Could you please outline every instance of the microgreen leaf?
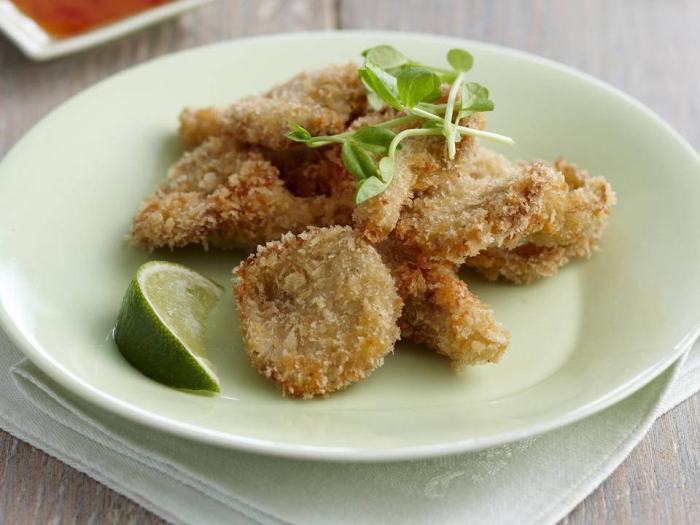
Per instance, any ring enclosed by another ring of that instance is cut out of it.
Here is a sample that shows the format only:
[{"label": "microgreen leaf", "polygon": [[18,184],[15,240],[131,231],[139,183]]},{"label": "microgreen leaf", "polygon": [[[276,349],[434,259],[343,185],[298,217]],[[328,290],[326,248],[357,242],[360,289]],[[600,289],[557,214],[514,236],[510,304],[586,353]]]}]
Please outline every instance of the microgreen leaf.
[{"label": "microgreen leaf", "polygon": [[459,73],[452,71],[442,71],[437,73],[440,79],[441,84],[449,84],[453,83]]},{"label": "microgreen leaf", "polygon": [[393,177],[394,173],[394,162],[391,158],[387,156],[382,158],[379,163],[379,176],[382,181],[388,185]]},{"label": "microgreen leaf", "polygon": [[341,156],[344,165],[354,176],[358,182],[365,180],[363,179],[378,177],[377,169],[372,158],[367,152],[357,145],[350,142],[347,142],[342,145]]},{"label": "microgreen leaf", "polygon": [[461,49],[451,49],[447,54],[447,61],[456,71],[461,72],[465,72],[471,69],[473,62],[473,57],[470,53],[465,50]]},{"label": "microgreen leaf", "polygon": [[358,129],[352,136],[351,141],[369,152],[378,154],[387,152],[390,144],[396,134],[387,128],[375,127],[371,126]]},{"label": "microgreen leaf", "polygon": [[355,196],[355,204],[359,205],[386,190],[387,184],[385,183],[377,177],[370,177],[358,184]]},{"label": "microgreen leaf", "polygon": [[492,111],[494,108],[494,104],[489,98],[489,92],[487,88],[475,82],[466,83],[462,88],[461,97],[462,97],[461,108],[462,112],[466,110],[476,112]]},{"label": "microgreen leaf", "polygon": [[396,83],[396,79],[381,69],[375,66],[371,63],[366,63],[364,68],[358,70],[363,81],[368,88],[375,93],[385,102],[395,109],[401,110],[402,106],[398,98]]},{"label": "microgreen leaf", "polygon": [[[356,179],[355,203],[360,204],[385,191],[391,181],[395,171],[394,158],[404,139],[417,136],[444,136],[450,159],[455,157],[455,144],[465,135],[480,137],[511,145],[512,139],[498,134],[459,125],[460,118],[472,112],[489,111],[494,108],[487,88],[476,83],[465,83],[465,73],[473,66],[473,56],[463,49],[451,49],[446,56],[452,70],[425,65],[408,58],[391,46],[383,45],[368,49],[362,54],[365,58],[364,67],[358,71],[366,90],[368,102],[376,111],[389,105],[403,114],[376,125],[332,135],[313,136],[301,126],[291,121],[288,136],[291,140],[305,143],[310,149],[335,144],[342,144],[341,152],[342,162]],[[443,83],[451,84],[447,102],[442,104],[431,103],[441,96]],[[397,134],[392,129],[400,130]]]},{"label": "microgreen leaf", "polygon": [[388,45],[381,45],[365,50],[362,54],[367,61],[385,70],[395,68],[404,65],[408,60],[404,55],[393,47]]},{"label": "microgreen leaf", "polygon": [[290,131],[287,135],[289,139],[297,142],[301,142],[305,143],[312,139],[311,133],[304,128],[298,124],[290,120],[288,124]]},{"label": "microgreen leaf", "polygon": [[[384,102],[375,92],[368,89],[367,92],[367,99],[370,106],[374,111],[378,111],[382,110],[385,106]],[[368,87],[365,83],[366,89]]]},{"label": "microgreen leaf", "polygon": [[420,102],[433,95],[440,86],[440,81],[437,75],[426,68],[422,67],[409,67],[401,70],[397,76],[397,87],[399,96],[406,107],[412,108]]}]

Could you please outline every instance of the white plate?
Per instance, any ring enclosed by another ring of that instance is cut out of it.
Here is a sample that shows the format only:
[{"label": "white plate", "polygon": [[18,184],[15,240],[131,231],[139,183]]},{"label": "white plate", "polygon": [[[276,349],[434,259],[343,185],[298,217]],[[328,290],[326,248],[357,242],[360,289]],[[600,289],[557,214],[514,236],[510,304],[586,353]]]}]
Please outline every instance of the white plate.
[{"label": "white plate", "polygon": [[178,0],[149,9],[76,35],[62,38],[55,38],[48,34],[30,18],[25,15],[15,6],[11,0],[0,0],[0,30],[4,33],[30,58],[37,61],[42,61],[87,49],[104,43],[145,27],[178,15],[212,1],[213,0]]},{"label": "white plate", "polygon": [[[313,33],[242,40],[171,55],[123,73],[90,89],[60,107],[29,132],[0,165],[0,314],[3,326],[32,361],[70,391],[104,408],[172,433],[235,448],[287,456],[355,460],[377,460],[424,457],[476,449],[531,436],[595,413],[637,390],[665,369],[696,337],[700,315],[700,244],[696,233],[700,220],[700,159],[682,138],[650,111],[615,89],[573,70],[524,53],[474,42],[432,36],[389,33]],[[475,53],[476,65],[471,78],[489,86],[497,107],[488,127],[516,138],[518,145],[507,153],[515,158],[564,156],[609,179],[620,197],[600,251],[590,262],[571,264],[555,277],[525,288],[468,279],[512,333],[512,345],[502,362],[454,376],[445,360],[423,349],[403,344],[370,379],[324,400],[304,401],[285,399],[250,367],[242,349],[230,293],[215,312],[209,344],[222,381],[223,396],[209,397],[183,393],[152,382],[128,366],[108,338],[124,291],[139,263],[158,256],[185,263],[226,284],[239,257],[230,253],[202,253],[196,249],[148,256],[122,242],[140,200],[154,188],[180,152],[174,135],[176,116],[185,104],[223,104],[241,95],[260,91],[296,72],[354,58],[367,46],[390,42],[419,60],[440,65],[448,48],[462,45]]]}]

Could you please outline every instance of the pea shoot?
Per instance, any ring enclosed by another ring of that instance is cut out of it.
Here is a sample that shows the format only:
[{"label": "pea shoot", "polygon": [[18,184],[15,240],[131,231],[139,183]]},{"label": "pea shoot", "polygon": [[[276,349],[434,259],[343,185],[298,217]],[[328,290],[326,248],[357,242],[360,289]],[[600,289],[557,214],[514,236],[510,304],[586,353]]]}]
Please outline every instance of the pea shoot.
[{"label": "pea shoot", "polygon": [[[410,59],[390,45],[379,45],[363,52],[364,63],[358,72],[366,89],[369,105],[377,111],[389,106],[403,115],[380,124],[329,136],[313,136],[305,129],[290,120],[288,138],[314,148],[336,143],[342,145],[341,156],[344,166],[356,179],[355,203],[359,204],[383,192],[393,178],[395,154],[404,139],[414,136],[444,136],[449,159],[455,159],[456,145],[465,134],[508,144],[515,142],[509,137],[459,125],[460,120],[473,113],[491,111],[495,108],[486,87],[474,82],[466,82],[466,74],[473,66],[473,56],[464,49],[450,49],[447,54],[447,61],[451,69],[432,67]],[[446,104],[434,104],[442,93],[442,84],[450,84],[450,89]],[[391,129],[408,125],[416,126],[396,133]]]}]

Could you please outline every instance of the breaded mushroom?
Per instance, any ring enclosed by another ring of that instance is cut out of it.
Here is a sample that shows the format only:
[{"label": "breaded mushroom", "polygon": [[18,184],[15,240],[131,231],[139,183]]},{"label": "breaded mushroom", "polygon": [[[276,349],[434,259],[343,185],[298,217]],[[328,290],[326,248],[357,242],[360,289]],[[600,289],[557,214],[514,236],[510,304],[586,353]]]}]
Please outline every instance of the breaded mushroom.
[{"label": "breaded mushroom", "polygon": [[[453,165],[463,162],[471,156],[476,146],[474,137],[464,136],[457,146],[457,157],[453,162],[446,159],[444,139],[436,137],[411,137],[406,139],[401,150],[397,152],[394,165],[394,174],[388,186],[383,192],[359,205],[353,215],[354,226],[369,240],[374,243],[382,242],[394,230],[404,208],[409,207],[415,191],[424,184],[424,180],[436,173],[451,169]],[[485,121],[479,113],[461,121],[462,125],[478,129],[483,128]],[[375,125],[370,115],[357,120]]]},{"label": "breaded mushroom", "polygon": [[307,398],[326,395],[364,379],[383,363],[385,356],[392,351],[399,334],[397,323],[402,305],[390,272],[375,249],[350,227],[312,228],[299,235],[286,234],[280,241],[268,243],[234,269],[234,293],[240,312],[240,319],[245,348],[255,368],[272,381],[280,385],[285,395]]},{"label": "breaded mushroom", "polygon": [[473,257],[468,258],[465,262],[464,266],[475,270],[488,279],[494,281],[502,278],[516,284],[529,284],[543,277],[550,277],[556,274],[560,268],[575,258],[585,258],[590,256],[591,250],[590,246],[573,245],[569,246],[538,246],[534,244],[524,244],[515,248],[508,250],[501,248],[490,248]]},{"label": "breaded mushroom", "polygon": [[224,114],[223,110],[215,107],[207,107],[203,108],[185,108],[181,113],[179,117],[179,124],[178,135],[183,146],[187,149],[192,149],[199,145],[212,136],[216,136],[222,133],[224,122],[223,120]]},{"label": "breaded mushroom", "polygon": [[[566,185],[566,192],[550,192],[544,202],[546,219],[538,229],[518,240],[513,240],[508,248],[490,247],[465,261],[465,265],[476,270],[492,281],[501,277],[518,284],[528,284],[540,278],[555,275],[560,267],[577,258],[589,258],[595,250],[606,226],[616,197],[608,182],[603,177],[593,177],[560,157],[554,164],[554,168],[563,175]],[[480,167],[472,166],[485,177],[499,177],[498,171],[507,167],[505,160],[492,156],[491,162],[483,163]]]},{"label": "breaded mushroom", "polygon": [[563,175],[538,161],[526,166],[515,166],[513,170],[498,177],[475,179],[463,167],[455,167],[430,175],[437,182],[415,196],[410,207],[404,210],[395,229],[395,234],[402,242],[420,252],[427,258],[460,264],[468,257],[474,256],[490,247],[508,247],[517,245],[529,234],[539,231],[549,218],[545,203],[550,194],[565,194],[567,189]]},{"label": "breaded mushroom", "polygon": [[349,63],[342,65],[333,65],[314,71],[297,74],[286,82],[274,87],[263,94],[243,97],[226,108],[187,108],[181,113],[179,135],[184,146],[190,149],[200,144],[209,137],[223,134],[243,144],[256,145],[276,150],[287,149],[295,144],[286,138],[290,119],[305,127],[313,136],[339,133],[345,130],[351,121],[367,111],[367,97],[355,64]]},{"label": "breaded mushroom", "polygon": [[258,244],[279,238],[286,232],[299,233],[311,225],[324,226],[350,224],[353,207],[353,180],[340,163],[334,150],[308,152],[305,147],[299,156],[295,150],[273,154],[260,148],[242,145],[226,136],[211,136],[194,149],[186,152],[170,169],[166,179],[153,195],[144,200],[132,224],[131,238],[135,245],[149,251],[160,247],[177,248],[193,244],[223,248],[253,250]]},{"label": "breaded mushroom", "polygon": [[497,362],[506,350],[510,340],[510,334],[495,318],[492,310],[469,290],[468,286],[456,273],[453,265],[444,263],[420,264],[392,238],[380,246],[380,251],[391,270],[404,305],[399,323],[402,338],[425,344],[430,349],[449,358],[454,369],[459,372],[466,366]]}]

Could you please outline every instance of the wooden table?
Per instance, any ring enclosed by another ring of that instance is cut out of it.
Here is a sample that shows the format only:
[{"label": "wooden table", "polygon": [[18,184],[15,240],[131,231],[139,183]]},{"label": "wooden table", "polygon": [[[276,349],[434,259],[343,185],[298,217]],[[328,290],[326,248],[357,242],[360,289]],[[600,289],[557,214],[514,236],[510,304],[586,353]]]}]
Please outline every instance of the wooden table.
[{"label": "wooden table", "polygon": [[[700,147],[700,0],[462,0],[294,0],[232,1],[222,0],[184,17],[81,54],[43,64],[30,63],[6,40],[0,36],[0,157],[5,153],[33,124],[62,101],[95,82],[135,64],[173,51],[222,40],[257,34],[319,29],[392,29],[449,34],[519,48],[572,65],[605,80],[640,99],[664,117],[696,147]],[[634,452],[612,476],[565,519],[565,523],[700,523],[700,396],[696,396],[661,418]],[[0,431],[0,523],[161,523],[160,519],[97,482],[7,434]]]}]

